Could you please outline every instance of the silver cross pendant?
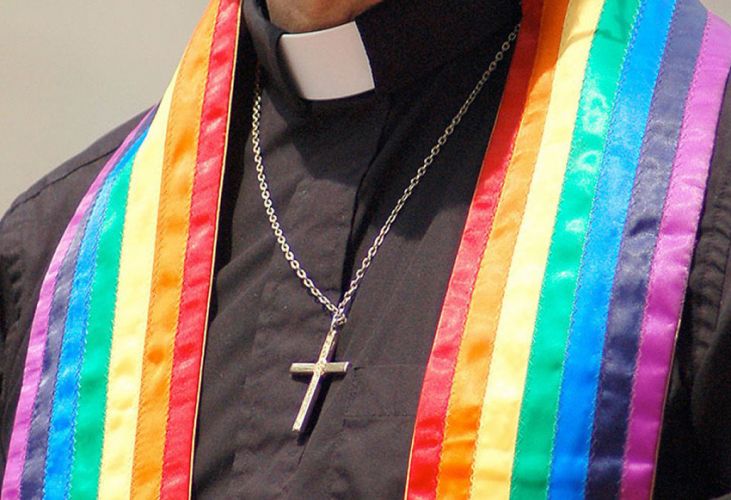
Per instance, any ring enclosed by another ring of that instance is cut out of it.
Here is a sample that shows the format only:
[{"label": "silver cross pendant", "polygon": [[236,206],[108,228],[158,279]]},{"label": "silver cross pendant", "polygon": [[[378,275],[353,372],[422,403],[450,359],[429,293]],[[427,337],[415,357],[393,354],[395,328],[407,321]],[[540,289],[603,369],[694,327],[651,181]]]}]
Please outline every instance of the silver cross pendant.
[{"label": "silver cross pendant", "polygon": [[290,368],[290,373],[295,376],[311,375],[311,379],[309,383],[303,400],[291,430],[296,433],[301,434],[307,429],[310,418],[319,394],[323,377],[336,374],[345,374],[349,366],[349,362],[330,362],[335,349],[338,331],[336,322],[333,321],[320,352],[318,360],[314,363],[293,363]]}]

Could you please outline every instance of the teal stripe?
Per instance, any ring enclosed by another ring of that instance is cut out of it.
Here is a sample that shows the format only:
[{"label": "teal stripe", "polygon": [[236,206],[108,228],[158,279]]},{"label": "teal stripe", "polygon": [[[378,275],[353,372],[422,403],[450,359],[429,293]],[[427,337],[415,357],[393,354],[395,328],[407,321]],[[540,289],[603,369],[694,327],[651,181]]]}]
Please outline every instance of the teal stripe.
[{"label": "teal stripe", "polygon": [[123,160],[120,174],[111,190],[107,211],[100,237],[96,271],[91,292],[86,351],[81,370],[74,441],[75,447],[71,477],[71,498],[96,498],[97,494],[104,432],[109,360],[110,355],[123,232],[131,174],[136,154],[146,135],[146,130],[137,140]]},{"label": "teal stripe", "polygon": [[85,212],[59,269],[51,306],[43,360],[43,370],[39,382],[33,409],[33,416],[28,437],[28,445],[21,483],[20,492],[21,498],[37,498],[42,497],[51,416],[63,336],[65,327],[70,293],[75,273],[82,240],[86,230],[94,202],[92,201]]},{"label": "teal stripe", "polygon": [[620,85],[623,64],[630,48],[632,29],[640,7],[640,0],[608,1],[604,4],[590,52],[578,108],[578,112],[542,288],[519,423],[511,487],[511,499],[547,498],[551,458],[566,345],[583,249],[603,157],[611,115]]}]

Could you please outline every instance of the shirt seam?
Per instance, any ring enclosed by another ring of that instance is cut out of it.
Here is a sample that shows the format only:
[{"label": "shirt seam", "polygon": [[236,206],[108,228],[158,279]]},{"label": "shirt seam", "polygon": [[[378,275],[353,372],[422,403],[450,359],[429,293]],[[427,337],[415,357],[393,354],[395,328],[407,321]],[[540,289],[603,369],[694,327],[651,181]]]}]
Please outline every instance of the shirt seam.
[{"label": "shirt seam", "polygon": [[42,194],[48,189],[54,186],[80,170],[97,162],[101,159],[107,156],[119,147],[122,143],[114,143],[116,144],[106,149],[101,153],[92,158],[72,167],[66,172],[53,179],[48,179],[46,183],[33,189],[32,187],[25,194],[21,194],[11,205],[4,217],[5,219],[22,207]]}]

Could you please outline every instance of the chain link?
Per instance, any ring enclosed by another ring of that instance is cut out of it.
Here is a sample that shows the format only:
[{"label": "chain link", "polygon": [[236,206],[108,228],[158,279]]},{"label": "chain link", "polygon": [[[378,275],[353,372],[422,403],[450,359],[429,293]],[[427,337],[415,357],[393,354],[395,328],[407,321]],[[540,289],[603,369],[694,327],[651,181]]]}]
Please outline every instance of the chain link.
[{"label": "chain link", "polygon": [[259,71],[257,69],[252,116],[252,147],[260,192],[273,234],[288,264],[308,291],[332,316],[332,327],[342,326],[347,320],[348,307],[353,299],[362,280],[395,221],[414,191],[449,139],[501,61],[516,39],[520,27],[519,23],[509,35],[458,111],[423,161],[405,189],[363,258],[340,302],[336,304],[319,289],[294,254],[281,226],[273,204],[262,158],[260,131],[262,93]]}]

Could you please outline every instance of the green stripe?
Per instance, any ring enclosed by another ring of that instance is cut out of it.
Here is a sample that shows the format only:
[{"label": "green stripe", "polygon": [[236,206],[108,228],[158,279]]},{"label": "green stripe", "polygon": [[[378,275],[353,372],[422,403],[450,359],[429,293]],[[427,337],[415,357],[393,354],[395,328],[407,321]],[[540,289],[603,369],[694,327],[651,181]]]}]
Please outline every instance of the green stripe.
[{"label": "green stripe", "polygon": [[84,359],[80,380],[75,441],[75,453],[73,463],[70,498],[97,498],[103,439],[109,363],[122,239],[134,152],[127,159],[113,185],[99,243],[97,271],[93,281],[86,347],[87,354]]},{"label": "green stripe", "polygon": [[639,9],[640,0],[606,1],[600,18],[590,52],[576,119],[571,151],[568,161],[540,299],[520,417],[511,487],[511,498],[520,499],[546,498],[547,494],[558,404],[566,345],[584,243],[603,157],[609,122],[619,86],[622,68],[631,37],[633,23]]}]

